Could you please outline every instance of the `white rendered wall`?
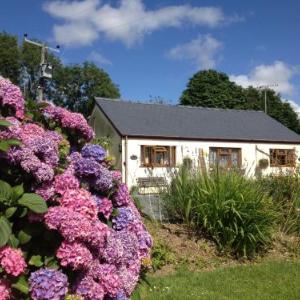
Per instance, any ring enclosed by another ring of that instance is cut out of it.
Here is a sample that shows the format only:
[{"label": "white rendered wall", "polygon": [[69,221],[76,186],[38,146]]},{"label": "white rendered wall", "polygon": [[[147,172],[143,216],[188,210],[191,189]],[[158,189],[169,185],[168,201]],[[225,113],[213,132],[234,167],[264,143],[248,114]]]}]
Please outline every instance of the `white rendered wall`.
[{"label": "white rendered wall", "polygon": [[[141,167],[141,145],[148,145],[176,146],[176,165],[178,166],[182,164],[183,158],[187,157],[191,158],[197,167],[199,153],[202,149],[205,160],[208,168],[209,152],[209,147],[216,147],[241,148],[242,162],[242,167],[246,169],[246,174],[252,177],[255,173],[255,169],[260,159],[264,158],[269,159],[268,155],[270,149],[296,149],[296,162],[300,154],[300,145],[282,144],[258,143],[217,142],[195,141],[169,140],[135,139],[128,138],[128,186],[131,187],[137,185],[137,178],[142,177],[153,176],[169,178],[169,174],[173,169],[160,167],[155,168]],[[275,172],[279,172],[280,168],[269,167],[263,171],[264,175]],[[124,166],[125,158],[125,141],[123,138],[122,143],[122,160]],[[125,182],[125,172],[123,167],[123,179]],[[137,156],[135,160],[131,159],[131,156]],[[286,168],[281,168],[284,172]]]},{"label": "white rendered wall", "polygon": [[121,138],[110,122],[104,115],[101,111],[96,105],[91,115],[89,123],[92,128],[94,129],[96,136],[97,137],[107,137],[109,138],[111,142],[111,146],[109,150],[109,155],[111,155],[115,157],[116,163],[115,161],[116,168],[120,169],[120,171],[122,167],[121,154]]}]

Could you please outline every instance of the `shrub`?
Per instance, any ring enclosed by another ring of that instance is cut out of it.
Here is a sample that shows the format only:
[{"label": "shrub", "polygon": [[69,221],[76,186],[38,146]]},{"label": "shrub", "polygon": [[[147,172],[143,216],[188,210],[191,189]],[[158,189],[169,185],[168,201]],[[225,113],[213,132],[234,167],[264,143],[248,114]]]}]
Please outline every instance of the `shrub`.
[{"label": "shrub", "polygon": [[128,299],[139,279],[143,263],[150,259],[151,238],[144,226],[140,215],[134,204],[126,185],[122,183],[120,173],[112,169],[111,164],[107,159],[106,152],[101,146],[89,143],[95,134],[82,115],[47,103],[35,106],[36,111],[31,116],[37,116],[41,122],[33,121],[29,115],[24,116],[24,100],[19,89],[0,76],[0,263],[0,299],[6,300],[10,299],[63,300],[69,292],[75,293],[66,297],[70,299]]},{"label": "shrub", "polygon": [[165,265],[173,263],[175,260],[175,256],[171,249],[172,248],[165,243],[166,242],[160,241],[156,241],[154,244],[151,252],[152,266],[154,270],[155,271],[162,268]]},{"label": "shrub", "polygon": [[185,167],[181,167],[178,172],[174,174],[170,184],[162,195],[164,207],[170,220],[178,222],[182,222],[188,225],[192,227],[195,216],[195,207],[197,200],[194,194],[195,190],[194,181],[192,180],[191,171]]},{"label": "shrub", "polygon": [[221,172],[217,170],[208,175],[197,172],[189,172],[182,168],[177,175],[172,181],[169,189],[165,197],[167,203],[166,208],[169,214],[175,213],[182,221],[191,223],[196,229],[201,231],[213,239],[216,243],[221,251],[230,251],[239,256],[244,256],[251,257],[267,246],[270,242],[276,216],[271,201],[254,181],[247,179],[235,171],[227,172]]},{"label": "shrub", "polygon": [[300,179],[299,172],[297,171],[295,172],[282,173],[275,175],[273,174],[260,179],[260,184],[267,194],[273,198],[274,205],[277,210],[279,216],[278,220],[278,224],[281,232],[288,234],[293,234],[300,235]]}]

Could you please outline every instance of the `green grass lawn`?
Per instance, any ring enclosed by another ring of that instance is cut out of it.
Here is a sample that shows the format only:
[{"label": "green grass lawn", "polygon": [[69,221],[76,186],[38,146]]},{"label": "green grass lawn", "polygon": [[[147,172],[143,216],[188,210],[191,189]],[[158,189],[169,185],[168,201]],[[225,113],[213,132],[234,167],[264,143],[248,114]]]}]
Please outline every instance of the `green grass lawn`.
[{"label": "green grass lawn", "polygon": [[243,300],[249,299],[254,300],[266,299],[267,300],[287,300],[300,299],[300,260],[292,261],[270,262],[256,265],[249,265],[233,267],[229,267],[209,272],[190,272],[186,270],[181,270],[171,275],[159,277],[148,277],[151,287],[144,284],[139,287],[132,299],[135,300],[141,299],[146,300],[170,299],[175,300],[195,299],[216,300],[222,299]]}]

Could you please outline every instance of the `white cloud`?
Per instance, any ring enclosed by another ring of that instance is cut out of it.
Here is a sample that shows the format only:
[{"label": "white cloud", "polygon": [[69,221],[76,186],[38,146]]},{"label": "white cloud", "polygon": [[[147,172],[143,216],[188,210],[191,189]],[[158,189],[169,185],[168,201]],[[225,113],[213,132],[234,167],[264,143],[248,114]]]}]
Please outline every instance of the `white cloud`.
[{"label": "white cloud", "polygon": [[88,59],[92,61],[101,65],[112,65],[112,62],[107,58],[100,53],[95,51],[92,51],[88,57]]},{"label": "white cloud", "polygon": [[102,4],[101,0],[69,1],[56,0],[46,2],[42,8],[52,16],[62,21],[61,25],[56,24],[53,31],[55,40],[59,43],[65,45],[85,45],[92,42],[101,34],[105,35],[108,39],[121,41],[128,46],[131,46],[137,42],[141,41],[145,35],[162,28],[173,27],[180,27],[189,24],[213,27],[231,22],[233,18],[225,17],[222,9],[215,7],[203,7],[187,5],[166,6],[155,10],[150,10],[145,7],[142,0],[121,0],[117,6],[109,4]]},{"label": "white cloud", "polygon": [[68,46],[73,45],[79,46],[88,45],[90,44],[97,39],[98,35],[97,31],[95,31],[93,27],[89,24],[81,22],[75,22],[77,23],[72,23],[64,25],[56,25],[53,27],[53,31],[55,38],[55,39],[60,45],[64,45]]},{"label": "white cloud", "polygon": [[222,43],[216,39],[209,35],[199,35],[197,38],[185,44],[179,45],[173,48],[168,52],[168,56],[173,59],[185,59],[192,60],[196,64],[198,69],[205,69],[214,68],[216,65],[216,55],[222,47]]},{"label": "white cloud", "polygon": [[244,87],[252,86],[256,87],[264,85],[271,85],[276,84],[279,86],[271,88],[276,91],[289,96],[293,95],[295,91],[295,87],[291,82],[291,80],[296,73],[298,73],[297,67],[290,66],[281,61],[276,61],[270,65],[260,65],[251,70],[249,74],[233,75],[229,76],[231,80]]}]

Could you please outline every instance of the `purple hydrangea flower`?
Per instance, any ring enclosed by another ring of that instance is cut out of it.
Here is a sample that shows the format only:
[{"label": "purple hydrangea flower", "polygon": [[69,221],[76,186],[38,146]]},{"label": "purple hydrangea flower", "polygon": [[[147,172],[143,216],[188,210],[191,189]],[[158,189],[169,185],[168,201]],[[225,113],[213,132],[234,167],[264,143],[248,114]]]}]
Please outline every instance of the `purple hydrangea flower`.
[{"label": "purple hydrangea flower", "polygon": [[92,185],[95,189],[99,191],[104,192],[108,191],[112,186],[113,184],[113,180],[111,172],[106,168],[102,166],[100,166],[99,173],[96,178],[92,183]]},{"label": "purple hydrangea flower", "polygon": [[116,230],[121,230],[127,227],[128,224],[134,220],[134,216],[130,208],[128,207],[120,207],[118,210],[119,214],[115,217],[112,219],[113,227]]},{"label": "purple hydrangea flower", "polygon": [[94,178],[98,176],[100,174],[101,170],[101,165],[93,159],[91,158],[82,158],[80,159],[74,163],[74,168],[76,175],[77,175],[83,178]]},{"label": "purple hydrangea flower", "polygon": [[77,282],[74,291],[75,289],[76,294],[83,296],[85,300],[103,300],[104,296],[104,291],[101,285],[95,281],[91,277],[87,276],[88,277],[83,277]]},{"label": "purple hydrangea flower", "polygon": [[120,184],[116,193],[113,199],[116,206],[125,206],[129,204],[131,200],[130,197],[128,189],[126,185],[126,184],[121,183],[123,184]]},{"label": "purple hydrangea flower", "polygon": [[29,141],[26,146],[36,155],[38,156],[40,160],[52,166],[57,166],[59,160],[58,153],[57,143],[56,143],[51,139],[44,136],[40,137],[35,137],[29,140]]},{"label": "purple hydrangea flower", "polygon": [[108,300],[129,300],[129,298],[127,297],[125,292],[124,291],[120,291],[115,297],[109,297]]},{"label": "purple hydrangea flower", "polygon": [[86,144],[82,149],[81,153],[83,157],[88,158],[92,158],[96,160],[98,162],[100,162],[104,160],[106,156],[106,152],[105,149],[98,145],[90,144]]},{"label": "purple hydrangea flower", "polygon": [[64,299],[65,295],[67,294],[68,288],[68,281],[67,276],[60,271],[47,268],[39,269],[38,271],[31,273],[29,280],[30,292],[32,300],[60,300]]}]

